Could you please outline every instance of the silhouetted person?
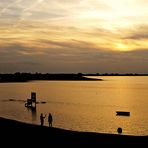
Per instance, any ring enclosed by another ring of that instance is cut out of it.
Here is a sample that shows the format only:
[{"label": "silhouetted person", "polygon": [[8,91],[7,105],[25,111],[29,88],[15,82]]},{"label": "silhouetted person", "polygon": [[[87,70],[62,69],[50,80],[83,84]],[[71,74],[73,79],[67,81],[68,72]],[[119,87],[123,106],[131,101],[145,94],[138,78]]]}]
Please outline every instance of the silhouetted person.
[{"label": "silhouetted person", "polygon": [[53,118],[51,114],[52,113],[49,113],[48,118],[49,127],[52,127]]},{"label": "silhouetted person", "polygon": [[44,124],[44,120],[46,116],[47,115],[43,116],[43,113],[41,113],[40,118],[41,126],[45,125]]}]

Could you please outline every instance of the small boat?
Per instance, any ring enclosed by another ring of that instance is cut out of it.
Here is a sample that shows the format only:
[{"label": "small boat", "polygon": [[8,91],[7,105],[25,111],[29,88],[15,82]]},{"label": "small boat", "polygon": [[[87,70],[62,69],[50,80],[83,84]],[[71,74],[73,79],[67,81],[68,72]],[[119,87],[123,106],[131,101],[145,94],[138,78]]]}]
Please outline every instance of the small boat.
[{"label": "small boat", "polygon": [[130,112],[124,111],[116,111],[116,115],[121,116],[130,116]]}]

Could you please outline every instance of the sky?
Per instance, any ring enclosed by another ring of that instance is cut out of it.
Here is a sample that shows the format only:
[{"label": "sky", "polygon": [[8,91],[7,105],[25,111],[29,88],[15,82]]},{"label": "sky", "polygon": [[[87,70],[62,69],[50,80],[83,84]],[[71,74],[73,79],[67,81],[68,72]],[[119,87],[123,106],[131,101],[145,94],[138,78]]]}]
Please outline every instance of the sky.
[{"label": "sky", "polygon": [[76,73],[80,72],[85,73],[148,73],[148,0],[0,0],[0,73],[29,72],[54,73]]}]

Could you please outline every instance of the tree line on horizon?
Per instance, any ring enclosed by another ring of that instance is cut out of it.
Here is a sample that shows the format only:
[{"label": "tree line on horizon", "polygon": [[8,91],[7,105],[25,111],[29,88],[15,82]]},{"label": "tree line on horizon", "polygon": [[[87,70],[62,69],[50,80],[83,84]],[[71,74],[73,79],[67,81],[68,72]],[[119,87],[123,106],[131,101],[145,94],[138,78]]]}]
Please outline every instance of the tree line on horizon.
[{"label": "tree line on horizon", "polygon": [[93,74],[92,72],[92,74],[88,73],[90,74],[78,73],[58,73],[54,74],[48,73],[42,74],[44,73],[25,73],[18,72],[14,73],[8,73],[0,74],[0,82],[26,82],[32,80],[89,80],[91,79],[84,76],[148,76],[148,74],[138,74],[128,73],[124,74],[112,73],[107,73],[101,74],[97,73]]},{"label": "tree line on horizon", "polygon": [[75,73],[67,74],[62,73],[60,74],[55,74],[45,73],[47,74],[39,73],[23,73],[18,72],[14,73],[10,73],[0,74],[0,82],[24,82],[32,80],[86,80],[89,78],[83,77],[83,74],[81,73],[73,74]]},{"label": "tree line on horizon", "polygon": [[89,72],[89,74],[83,73],[55,73],[57,74],[49,73],[37,73],[39,72],[33,73],[25,73],[18,72],[14,73],[6,73],[0,74],[0,82],[25,82],[31,80],[88,80],[90,79],[84,76],[148,76],[148,74],[144,74],[130,73],[123,74],[115,73],[106,73],[102,74],[98,73],[93,74],[95,73],[90,74]]}]

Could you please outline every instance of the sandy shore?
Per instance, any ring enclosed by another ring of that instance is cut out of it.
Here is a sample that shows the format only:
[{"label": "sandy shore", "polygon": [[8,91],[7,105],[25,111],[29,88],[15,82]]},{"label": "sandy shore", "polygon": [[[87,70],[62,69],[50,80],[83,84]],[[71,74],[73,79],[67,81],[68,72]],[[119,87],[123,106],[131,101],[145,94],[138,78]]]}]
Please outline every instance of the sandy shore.
[{"label": "sandy shore", "polygon": [[21,146],[19,147],[26,146],[24,147],[33,146],[41,146],[45,147],[56,146],[61,146],[59,147],[66,146],[70,147],[79,146],[88,146],[92,147],[99,146],[112,146],[116,147],[129,146],[136,146],[147,147],[148,145],[148,136],[135,136],[112,134],[107,134],[88,132],[81,132],[66,130],[58,128],[54,128],[54,127],[50,128],[45,126],[41,127],[40,125],[34,125],[16,121],[3,118],[0,118],[0,133],[1,137],[0,138],[1,144],[13,146]]}]

